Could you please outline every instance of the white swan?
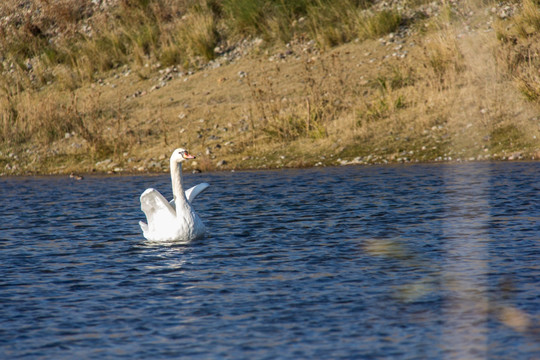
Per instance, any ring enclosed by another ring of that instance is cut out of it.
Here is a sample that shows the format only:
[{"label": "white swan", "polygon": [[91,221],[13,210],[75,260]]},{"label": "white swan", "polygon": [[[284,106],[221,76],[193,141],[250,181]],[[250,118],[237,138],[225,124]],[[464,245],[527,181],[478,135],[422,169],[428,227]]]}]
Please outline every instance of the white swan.
[{"label": "white swan", "polygon": [[165,241],[178,240],[187,241],[202,237],[205,232],[205,226],[199,217],[192,208],[191,203],[197,195],[206,189],[210,185],[206,183],[199,184],[184,192],[183,187],[181,163],[186,160],[196,158],[180,147],[179,149],[174,150],[170,159],[170,168],[173,194],[174,198],[170,203],[156,190],[152,188],[145,190],[140,198],[142,211],[145,213],[148,223],[139,222],[145,238],[154,241]]}]

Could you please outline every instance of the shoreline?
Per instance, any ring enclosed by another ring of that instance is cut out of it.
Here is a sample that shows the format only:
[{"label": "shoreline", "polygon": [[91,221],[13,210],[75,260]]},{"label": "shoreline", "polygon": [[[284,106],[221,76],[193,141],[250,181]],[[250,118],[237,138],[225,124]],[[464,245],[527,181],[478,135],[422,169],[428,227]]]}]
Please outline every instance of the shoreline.
[{"label": "shoreline", "polygon": [[[520,49],[535,38],[514,35],[501,30],[503,25],[518,25],[525,21],[519,6],[512,10],[513,15],[499,13],[500,7],[474,6],[465,14],[458,7],[423,4],[403,12],[406,20],[391,32],[326,46],[311,38],[293,37],[286,43],[268,42],[256,37],[237,39],[218,48],[213,59],[195,66],[167,65],[150,56],[141,63],[127,62],[95,74],[83,81],[70,83],[68,69],[54,66],[48,69],[68,72],[48,82],[18,91],[1,103],[0,132],[0,176],[83,173],[159,174],[168,171],[170,152],[179,146],[187,149],[198,158],[186,166],[186,171],[255,170],[325,166],[449,162],[540,160],[540,99],[540,87],[535,98],[536,81],[528,84],[527,70],[537,75],[538,66],[511,62],[524,57]],[[35,80],[38,67],[23,68],[21,74]],[[512,68],[518,64],[525,77],[518,82]],[[521,46],[508,47],[512,38]],[[428,16],[416,16],[433,7]]]},{"label": "shoreline", "polygon": [[[337,164],[326,164],[309,166],[293,167],[281,167],[251,168],[247,167],[243,168],[223,168],[204,171],[195,171],[184,169],[185,175],[198,174],[234,172],[253,172],[268,171],[291,170],[303,170],[329,168],[336,168],[353,166],[364,167],[372,167],[430,165],[451,165],[497,163],[505,163],[509,162],[516,163],[535,163],[540,161],[540,158],[527,159],[523,158],[521,159],[493,159],[471,160],[463,160],[459,159],[455,160],[403,162],[389,162],[359,163]],[[170,174],[168,170],[164,171],[146,171],[142,172],[132,171],[120,171],[122,172],[107,171],[81,172],[75,171],[67,173],[14,173],[10,174],[0,173],[0,179],[3,178],[51,177],[59,178],[70,177],[70,174],[83,177],[112,177],[135,176],[158,176]],[[73,181],[79,181],[85,179],[73,179]]]}]

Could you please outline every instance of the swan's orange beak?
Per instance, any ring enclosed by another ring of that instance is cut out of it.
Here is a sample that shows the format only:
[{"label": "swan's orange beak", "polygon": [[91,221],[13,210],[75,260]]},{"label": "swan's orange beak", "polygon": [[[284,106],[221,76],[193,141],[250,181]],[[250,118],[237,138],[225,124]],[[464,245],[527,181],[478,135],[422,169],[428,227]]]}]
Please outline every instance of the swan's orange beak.
[{"label": "swan's orange beak", "polygon": [[185,151],[183,155],[184,159],[195,159],[196,157],[192,155],[186,151]]}]

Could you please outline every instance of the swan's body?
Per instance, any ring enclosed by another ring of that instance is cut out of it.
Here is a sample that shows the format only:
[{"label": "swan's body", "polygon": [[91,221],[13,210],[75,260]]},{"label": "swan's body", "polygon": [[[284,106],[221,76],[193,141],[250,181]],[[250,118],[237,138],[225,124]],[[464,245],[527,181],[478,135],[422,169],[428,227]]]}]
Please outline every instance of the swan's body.
[{"label": "swan's body", "polygon": [[169,241],[174,240],[189,241],[203,236],[205,232],[205,227],[201,220],[192,208],[191,203],[197,195],[208,187],[208,184],[202,183],[191,188],[184,192],[183,187],[181,163],[187,159],[195,158],[183,149],[176,149],[171,156],[170,163],[171,179],[174,198],[170,203],[155,189],[150,188],[144,191],[140,198],[142,211],[145,213],[148,223],[139,222],[145,238],[154,241]]}]

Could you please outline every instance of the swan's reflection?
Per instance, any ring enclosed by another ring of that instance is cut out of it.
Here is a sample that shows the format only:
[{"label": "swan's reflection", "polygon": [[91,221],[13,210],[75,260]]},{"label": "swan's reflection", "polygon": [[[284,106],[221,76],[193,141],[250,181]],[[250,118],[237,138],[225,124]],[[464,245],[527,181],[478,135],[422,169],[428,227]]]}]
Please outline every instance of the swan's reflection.
[{"label": "swan's reflection", "polygon": [[167,241],[145,241],[139,245],[143,249],[143,253],[152,259],[143,267],[146,269],[154,272],[157,271],[164,271],[168,272],[172,270],[180,270],[186,264],[186,256],[190,247],[189,242]]}]

